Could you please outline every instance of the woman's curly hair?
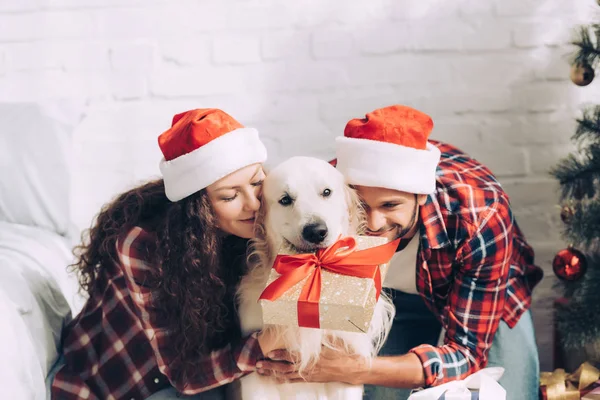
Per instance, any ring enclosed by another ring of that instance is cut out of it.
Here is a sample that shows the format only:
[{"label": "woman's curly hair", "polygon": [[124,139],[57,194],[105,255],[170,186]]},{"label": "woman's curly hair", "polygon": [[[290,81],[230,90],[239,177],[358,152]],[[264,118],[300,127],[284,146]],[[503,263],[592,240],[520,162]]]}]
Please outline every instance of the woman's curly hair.
[{"label": "woman's curly hair", "polygon": [[118,263],[116,242],[136,225],[155,235],[155,250],[148,254],[149,260],[154,268],[149,286],[154,290],[153,305],[157,311],[157,319],[161,327],[166,327],[172,338],[172,351],[177,357],[172,366],[175,382],[185,382],[202,370],[199,366],[202,356],[239,338],[239,329],[234,308],[235,290],[238,282],[245,269],[245,259],[247,240],[232,236],[226,237],[218,230],[212,208],[205,190],[177,202],[170,202],[165,195],[163,179],[154,181],[133,189],[121,195],[102,209],[91,229],[87,231],[88,240],[75,248],[76,262],[70,267],[77,272],[82,289],[92,298],[98,288],[98,277],[108,270],[103,266]]}]

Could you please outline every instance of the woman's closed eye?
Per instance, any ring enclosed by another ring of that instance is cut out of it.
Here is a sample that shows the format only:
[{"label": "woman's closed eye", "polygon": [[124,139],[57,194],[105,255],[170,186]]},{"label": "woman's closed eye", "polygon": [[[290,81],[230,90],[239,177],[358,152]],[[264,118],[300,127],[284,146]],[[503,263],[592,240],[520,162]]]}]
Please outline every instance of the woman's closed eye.
[{"label": "woman's closed eye", "polygon": [[228,197],[222,197],[221,200],[227,202],[233,201],[237,196],[238,195],[237,192],[232,196]]},{"label": "woman's closed eye", "polygon": [[256,187],[261,186],[262,186],[262,185],[264,181],[264,179],[262,179],[256,182],[251,183],[251,185]]},{"label": "woman's closed eye", "polygon": [[391,202],[387,202],[383,204],[382,203],[382,207],[388,209],[393,209],[400,205],[400,203]]}]

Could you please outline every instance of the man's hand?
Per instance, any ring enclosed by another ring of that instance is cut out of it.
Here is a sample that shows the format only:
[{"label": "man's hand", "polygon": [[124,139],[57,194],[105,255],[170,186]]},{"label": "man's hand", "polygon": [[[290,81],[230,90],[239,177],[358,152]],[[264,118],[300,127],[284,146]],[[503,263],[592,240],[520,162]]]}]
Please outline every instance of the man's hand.
[{"label": "man's hand", "polygon": [[257,371],[260,375],[273,377],[280,382],[342,382],[352,384],[361,384],[365,377],[369,372],[369,367],[367,362],[363,357],[356,355],[348,355],[343,352],[324,347],[316,364],[310,367],[300,375],[295,364],[299,361],[297,355],[284,350],[276,350],[267,355],[268,359],[257,362]]}]

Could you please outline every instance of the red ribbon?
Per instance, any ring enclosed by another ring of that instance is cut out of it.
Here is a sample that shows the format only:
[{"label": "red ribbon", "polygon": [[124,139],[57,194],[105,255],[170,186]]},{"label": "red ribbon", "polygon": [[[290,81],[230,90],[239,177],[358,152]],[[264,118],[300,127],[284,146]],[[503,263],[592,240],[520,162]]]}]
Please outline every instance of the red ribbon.
[{"label": "red ribbon", "polygon": [[362,250],[356,251],[356,240],[350,236],[339,240],[326,249],[319,249],[315,254],[277,255],[273,267],[281,276],[266,287],[259,298],[272,301],[276,300],[292,287],[305,278],[309,277],[304,285],[298,300],[298,318],[299,326],[305,327],[320,328],[319,317],[319,303],[321,291],[321,270],[324,269],[339,274],[363,278],[373,278],[376,289],[376,299],[378,300],[382,287],[381,274],[379,265],[389,262],[397,249],[400,239],[378,246]]}]

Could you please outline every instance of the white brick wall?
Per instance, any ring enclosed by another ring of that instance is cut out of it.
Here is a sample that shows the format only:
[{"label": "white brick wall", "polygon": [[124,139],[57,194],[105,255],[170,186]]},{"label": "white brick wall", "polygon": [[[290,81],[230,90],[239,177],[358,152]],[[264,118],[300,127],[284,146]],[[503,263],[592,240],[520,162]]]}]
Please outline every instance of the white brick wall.
[{"label": "white brick wall", "polygon": [[[333,157],[333,138],[341,133],[347,120],[391,103],[409,104],[430,114],[435,122],[434,138],[452,142],[490,166],[510,193],[519,223],[533,244],[543,252],[539,258],[551,276],[547,261],[561,244],[557,217],[555,183],[546,172],[568,150],[577,108],[582,101],[600,101],[596,84],[580,89],[569,82],[568,45],[573,24],[591,17],[600,10],[594,0],[329,0],[278,1],[267,0],[0,0],[0,101],[24,101],[69,98],[87,101],[87,116],[75,134],[77,167],[74,178],[73,217],[79,227],[86,227],[100,206],[118,192],[158,173],[159,152],[155,138],[168,127],[173,113],[196,107],[221,107],[248,125],[259,128],[269,148],[271,164],[295,154]],[[543,299],[551,284],[550,277],[535,296]],[[548,346],[548,335],[538,337],[542,346]],[[549,368],[547,352],[543,352],[542,364]]]}]

